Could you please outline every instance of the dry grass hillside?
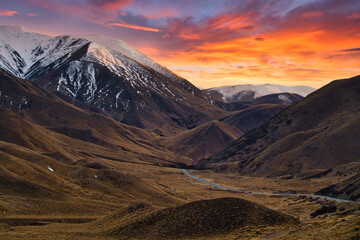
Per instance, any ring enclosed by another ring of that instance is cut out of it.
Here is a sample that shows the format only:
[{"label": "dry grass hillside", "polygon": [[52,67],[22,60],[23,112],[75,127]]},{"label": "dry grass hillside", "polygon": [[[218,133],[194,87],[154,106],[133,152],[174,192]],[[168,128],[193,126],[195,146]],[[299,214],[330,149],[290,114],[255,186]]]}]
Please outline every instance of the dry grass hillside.
[{"label": "dry grass hillside", "polygon": [[310,95],[304,99],[295,103],[259,127],[251,131],[239,139],[226,149],[203,162],[201,166],[215,167],[221,165],[223,170],[227,164],[237,164],[237,169],[240,173],[261,176],[288,175],[310,172],[320,172],[341,165],[358,161],[360,154],[359,142],[360,128],[360,76],[352,78],[334,81]]},{"label": "dry grass hillside", "polygon": [[240,130],[225,123],[214,120],[210,122],[203,124],[193,129],[186,131],[180,133],[173,136],[159,139],[159,143],[170,150],[181,155],[191,158],[195,161],[204,158],[208,157],[219,152],[229,145],[243,134]]},{"label": "dry grass hillside", "polygon": [[108,234],[114,235],[122,239],[128,238],[139,239],[169,239],[190,238],[221,235],[229,233],[237,229],[249,226],[277,226],[282,225],[293,226],[299,223],[297,219],[287,215],[264,207],[249,201],[237,198],[221,198],[215,199],[197,201],[174,207],[163,209],[139,216],[135,216],[127,222],[117,222],[122,224],[114,225]]},{"label": "dry grass hillside", "polygon": [[357,174],[343,181],[325,188],[318,191],[316,194],[328,196],[333,197],[348,199],[354,201],[356,201],[360,199],[360,174]]}]

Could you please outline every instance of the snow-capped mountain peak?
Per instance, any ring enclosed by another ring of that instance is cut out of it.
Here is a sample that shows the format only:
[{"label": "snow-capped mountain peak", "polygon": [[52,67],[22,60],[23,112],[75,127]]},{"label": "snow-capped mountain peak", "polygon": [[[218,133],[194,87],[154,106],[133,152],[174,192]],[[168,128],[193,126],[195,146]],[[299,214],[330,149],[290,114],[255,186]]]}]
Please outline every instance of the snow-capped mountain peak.
[{"label": "snow-capped mountain peak", "polygon": [[143,62],[145,58],[149,58],[134,48],[130,47],[128,44],[121,40],[112,38],[102,35],[98,35],[92,34],[94,35],[79,35],[75,37],[86,39],[94,43],[96,43],[108,48],[119,52],[139,62]]},{"label": "snow-capped mountain peak", "polygon": [[31,32],[22,27],[10,25],[0,26],[0,67],[19,77],[31,78],[36,68],[47,66],[60,58],[86,44],[88,41],[84,39],[75,38],[67,35],[52,37],[45,35]]},{"label": "snow-capped mountain peak", "polygon": [[92,34],[94,35],[78,35],[77,37],[86,39],[94,43],[96,43],[113,50],[118,52],[142,64],[143,65],[148,67],[169,78],[174,81],[181,81],[178,76],[166,68],[160,65],[148,57],[126,43],[118,39],[112,38],[105,36]]},{"label": "snow-capped mountain peak", "polygon": [[243,85],[225,86],[212,88],[205,90],[209,95],[215,95],[219,96],[220,95],[223,101],[227,102],[248,101],[252,99],[255,99],[259,97],[271,94],[282,93],[286,92],[299,94],[304,97],[316,90],[316,89],[306,86],[287,86],[271,84],[256,85],[248,84]]},{"label": "snow-capped mountain peak", "polygon": [[30,68],[33,63],[33,51],[35,48],[51,38],[52,37],[36,33],[33,33],[22,27],[17,26],[13,25],[4,25],[0,27],[0,50],[1,58],[0,67],[4,68],[14,74],[14,75],[21,76]]},{"label": "snow-capped mountain peak", "polygon": [[50,91],[57,91],[68,101],[74,102],[79,101],[89,104],[111,115],[116,119],[128,124],[144,128],[154,129],[158,127],[165,128],[171,131],[178,128],[185,128],[194,127],[196,123],[193,119],[194,114],[202,115],[205,120],[210,114],[215,114],[221,110],[214,107],[204,93],[188,82],[160,65],[120,40],[94,35],[81,37],[69,35],[65,35],[53,37],[29,32],[21,27],[3,26],[0,29],[0,68],[20,77],[33,81]]},{"label": "snow-capped mountain peak", "polygon": [[125,68],[121,61],[120,62],[119,58],[116,58],[114,54],[110,52],[111,50],[103,46],[96,43],[90,43],[89,47],[88,48],[88,54],[86,58],[87,60],[91,60],[96,61],[107,67],[113,71],[114,73],[119,74],[119,68]]}]

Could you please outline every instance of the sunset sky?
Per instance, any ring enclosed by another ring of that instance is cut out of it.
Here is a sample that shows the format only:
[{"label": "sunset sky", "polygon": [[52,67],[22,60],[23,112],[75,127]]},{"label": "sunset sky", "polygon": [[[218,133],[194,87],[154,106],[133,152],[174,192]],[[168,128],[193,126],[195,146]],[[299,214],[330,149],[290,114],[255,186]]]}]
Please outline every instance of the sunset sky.
[{"label": "sunset sky", "polygon": [[231,85],[248,83],[255,84],[270,83],[288,85],[305,85],[320,87],[334,79],[350,77],[360,74],[360,0],[355,0],[1,0],[0,11],[0,24],[14,24],[24,26],[29,30],[54,36],[64,34],[101,34],[121,39],[156,61],[191,81],[194,85],[204,88],[225,85]]}]

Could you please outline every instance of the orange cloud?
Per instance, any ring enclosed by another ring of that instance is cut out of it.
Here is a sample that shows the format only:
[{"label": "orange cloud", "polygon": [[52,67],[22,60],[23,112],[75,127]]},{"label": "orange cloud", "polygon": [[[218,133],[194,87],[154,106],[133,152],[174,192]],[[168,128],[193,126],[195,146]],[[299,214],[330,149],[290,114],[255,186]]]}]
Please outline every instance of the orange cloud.
[{"label": "orange cloud", "polygon": [[[334,79],[354,76],[360,73],[360,51],[354,51],[360,47],[359,37],[350,33],[356,31],[348,28],[344,31],[338,30],[334,32],[320,27],[308,31],[300,32],[281,29],[263,35],[263,41],[256,41],[253,36],[238,38],[221,42],[206,42],[188,51],[176,51],[169,54],[158,55],[154,58],[182,76],[187,78],[196,85],[206,88],[227,84],[236,84],[249,83],[260,84],[268,82],[286,85],[310,85],[314,87],[320,87]],[[342,49],[352,49],[346,52]]]},{"label": "orange cloud", "polygon": [[[255,83],[275,83],[287,85],[301,84],[319,87],[333,79],[349,77],[360,73],[360,24],[359,0],[341,1],[337,0],[297,1],[300,5],[292,9],[293,1],[283,0],[262,0],[236,1],[230,0],[209,9],[200,6],[209,6],[208,0],[186,1],[102,0],[76,1],[65,1],[41,0],[27,0],[49,10],[82,18],[92,23],[97,23],[108,27],[106,31],[113,30],[108,26],[121,27],[111,33],[132,44],[148,56],[199,86],[206,88],[226,84]],[[125,35],[126,28],[140,30]],[[131,7],[122,9],[125,5]]]},{"label": "orange cloud", "polygon": [[323,15],[323,12],[321,11],[313,11],[309,12],[306,12],[302,14],[302,17],[309,18],[315,17],[319,17]]},{"label": "orange cloud", "polygon": [[0,10],[0,16],[12,16],[16,14],[18,14],[18,12],[16,11],[4,10]]},{"label": "orange cloud", "polygon": [[239,28],[239,26],[243,26],[247,25],[246,23],[247,17],[243,16],[240,16],[228,15],[226,16],[220,16],[213,19],[208,23],[209,25],[208,27],[211,29],[229,28],[234,29]]},{"label": "orange cloud", "polygon": [[147,27],[135,25],[124,23],[111,23],[108,25],[114,26],[118,26],[122,27],[129,28],[137,30],[149,31],[154,32],[160,32],[161,30],[154,28]]}]

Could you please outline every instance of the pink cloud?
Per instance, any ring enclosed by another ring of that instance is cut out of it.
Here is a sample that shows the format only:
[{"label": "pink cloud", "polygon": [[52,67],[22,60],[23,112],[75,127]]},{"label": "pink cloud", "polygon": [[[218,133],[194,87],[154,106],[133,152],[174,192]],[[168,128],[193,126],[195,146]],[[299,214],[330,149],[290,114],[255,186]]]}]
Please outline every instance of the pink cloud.
[{"label": "pink cloud", "polygon": [[141,26],[130,24],[128,24],[124,22],[122,23],[111,23],[108,25],[114,26],[118,26],[122,27],[129,28],[137,30],[149,31],[154,32],[160,32],[161,30],[154,28]]},{"label": "pink cloud", "polygon": [[118,14],[122,16],[127,16],[127,12],[123,11],[118,11]]},{"label": "pink cloud", "polygon": [[26,15],[31,17],[38,16],[38,14],[32,13],[27,13]]},{"label": "pink cloud", "polygon": [[125,6],[129,5],[131,2],[131,0],[96,0],[90,1],[96,4],[93,5],[99,6],[103,9],[110,12],[115,11],[124,7]]},{"label": "pink cloud", "polygon": [[313,11],[309,12],[306,12],[302,14],[302,17],[309,18],[315,17],[319,17],[323,15],[323,12],[321,11]]},{"label": "pink cloud", "polygon": [[59,12],[64,14],[73,15],[87,20],[94,23],[99,24],[105,24],[106,22],[114,20],[118,11],[122,8],[130,4],[132,0],[92,0],[85,2],[74,2],[64,1],[56,4],[49,0],[29,0],[31,4],[46,9],[50,11]]},{"label": "pink cloud", "polygon": [[18,14],[18,12],[16,11],[4,10],[0,10],[0,16],[12,16],[16,14]]},{"label": "pink cloud", "polygon": [[346,18],[348,19],[360,19],[360,12],[355,12],[353,13]]},{"label": "pink cloud", "polygon": [[148,19],[158,19],[164,17],[168,17],[174,15],[174,12],[170,10],[166,9],[167,10],[162,10],[153,14],[145,15],[143,16],[146,17]]}]

